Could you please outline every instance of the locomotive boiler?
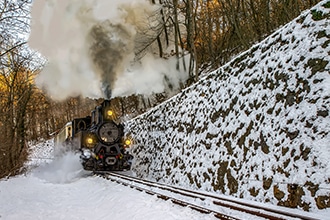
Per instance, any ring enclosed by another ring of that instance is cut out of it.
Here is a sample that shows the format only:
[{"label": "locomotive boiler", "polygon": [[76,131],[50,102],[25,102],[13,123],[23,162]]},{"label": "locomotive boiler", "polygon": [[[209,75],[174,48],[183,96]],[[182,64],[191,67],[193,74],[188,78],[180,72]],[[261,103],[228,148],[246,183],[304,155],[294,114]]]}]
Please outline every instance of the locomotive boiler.
[{"label": "locomotive boiler", "polygon": [[110,100],[105,100],[101,105],[96,107],[92,112],[91,115],[84,118],[75,118],[72,122],[67,124],[58,134],[55,139],[55,143],[59,144],[63,142],[65,145],[81,152],[80,158],[84,169],[91,171],[121,171],[130,169],[133,156],[128,153],[126,149],[132,142],[128,139],[124,140],[124,128],[122,124],[115,122],[113,112],[110,108]]}]

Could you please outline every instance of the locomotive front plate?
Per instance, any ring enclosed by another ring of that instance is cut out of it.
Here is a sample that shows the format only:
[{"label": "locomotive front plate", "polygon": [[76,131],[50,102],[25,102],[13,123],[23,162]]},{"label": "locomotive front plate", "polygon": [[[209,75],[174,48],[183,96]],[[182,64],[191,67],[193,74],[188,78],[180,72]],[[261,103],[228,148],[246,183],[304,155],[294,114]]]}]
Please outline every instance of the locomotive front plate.
[{"label": "locomotive front plate", "polygon": [[100,126],[99,131],[99,136],[102,142],[109,144],[114,142],[118,140],[120,133],[118,128],[114,123],[108,122]]}]

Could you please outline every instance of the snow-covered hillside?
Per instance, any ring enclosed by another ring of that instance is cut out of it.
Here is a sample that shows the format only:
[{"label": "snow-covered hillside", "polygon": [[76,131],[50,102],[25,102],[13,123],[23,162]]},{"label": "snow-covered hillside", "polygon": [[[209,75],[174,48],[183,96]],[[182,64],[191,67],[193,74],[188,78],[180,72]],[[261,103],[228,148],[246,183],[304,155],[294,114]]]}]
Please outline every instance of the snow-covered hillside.
[{"label": "snow-covered hillside", "polygon": [[134,172],[140,177],[183,186],[187,185],[204,190],[284,206],[313,211],[330,207],[330,1],[323,1],[311,10],[305,11],[302,15],[247,51],[216,71],[206,76],[197,83],[156,108],[126,124],[127,131],[136,143],[130,151],[135,155]]}]

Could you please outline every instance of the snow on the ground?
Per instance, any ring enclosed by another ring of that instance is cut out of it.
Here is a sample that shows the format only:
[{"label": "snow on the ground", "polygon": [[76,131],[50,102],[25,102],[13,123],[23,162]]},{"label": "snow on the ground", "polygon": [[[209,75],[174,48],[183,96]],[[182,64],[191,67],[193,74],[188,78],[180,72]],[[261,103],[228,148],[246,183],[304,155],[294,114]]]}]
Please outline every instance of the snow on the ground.
[{"label": "snow on the ground", "polygon": [[[168,102],[154,110],[127,124],[137,144],[140,137],[140,146],[133,149],[137,160],[133,171],[139,171],[141,176],[148,178],[202,189],[258,201],[269,201],[266,205],[290,202],[289,184],[297,184],[302,205],[321,215],[320,219],[330,219],[330,209],[318,210],[316,206],[317,199],[321,201],[320,205],[326,206],[329,202],[329,127],[330,120],[329,109],[329,41],[328,17],[314,22],[313,13],[330,14],[330,10],[327,1],[323,1],[311,11],[307,11],[300,18],[285,26],[281,30],[217,71],[207,76],[203,82],[192,87],[172,99],[178,102]],[[27,166],[33,168],[26,175],[13,178],[0,180],[0,219],[150,219],[213,219],[214,217],[200,214],[187,208],[177,206],[141,192],[90,175],[82,170],[77,155],[70,153],[60,155],[60,151],[54,151],[50,141],[45,144],[35,145]],[[326,63],[323,71],[317,71],[320,63]],[[262,54],[266,57],[261,62]]]},{"label": "snow on the ground", "polygon": [[[142,220],[186,220],[217,219],[211,214],[207,215],[201,214],[189,208],[175,205],[171,202],[162,200],[156,197],[104,179],[100,177],[94,176],[89,172],[83,170],[79,160],[79,155],[72,152],[63,152],[63,149],[54,149],[53,141],[47,141],[31,146],[31,151],[29,161],[25,164],[29,172],[25,174],[7,179],[0,180],[0,220],[18,220],[41,219],[54,220],[63,219],[78,220],[103,219]],[[316,219],[330,219],[328,212],[322,211],[318,213],[307,213],[305,214]],[[244,219],[256,219],[249,215],[239,214],[235,216]],[[134,175],[131,170],[127,174]],[[302,214],[298,209],[295,213]],[[269,203],[263,205],[269,208]],[[231,210],[226,214],[232,214]],[[282,207],[283,211],[288,210]]]},{"label": "snow on the ground", "polygon": [[0,182],[0,219],[12,220],[29,219],[52,219],[56,220],[63,219],[77,220],[88,219],[176,219],[212,219],[212,216],[205,216],[186,208],[179,207],[172,204],[143,193],[106,180],[102,178],[92,177],[81,177],[76,176],[69,181],[64,183],[52,182],[39,176],[31,173],[30,175],[17,177],[9,180]]},{"label": "snow on the ground", "polygon": [[29,220],[44,219],[51,220],[68,219],[72,220],[77,219],[81,220],[86,219],[107,219],[138,220],[155,219],[159,220],[163,219],[170,220],[215,219],[210,215],[203,215],[188,208],[177,206],[172,203],[147,194],[104,179],[100,177],[92,176],[90,172],[84,171],[81,166],[79,160],[79,156],[71,152],[65,153],[59,156],[54,156],[52,141],[44,144],[38,144],[33,147],[30,160],[27,165],[31,170],[27,174],[7,179],[0,180],[0,219],[9,220]]}]

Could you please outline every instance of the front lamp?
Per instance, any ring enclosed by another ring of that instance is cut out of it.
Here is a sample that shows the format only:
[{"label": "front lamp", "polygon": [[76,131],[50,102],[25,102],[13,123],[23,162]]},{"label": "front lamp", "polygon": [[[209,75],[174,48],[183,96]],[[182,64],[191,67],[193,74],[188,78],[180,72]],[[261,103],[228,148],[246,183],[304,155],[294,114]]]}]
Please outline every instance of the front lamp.
[{"label": "front lamp", "polygon": [[115,112],[114,111],[110,109],[106,109],[104,113],[104,115],[106,119],[111,120],[115,119]]},{"label": "front lamp", "polygon": [[108,110],[107,112],[107,116],[112,117],[113,115],[113,111],[112,110]]},{"label": "front lamp", "polygon": [[92,148],[96,145],[98,141],[96,136],[93,134],[88,134],[85,138],[85,144],[88,148]]},{"label": "front lamp", "polygon": [[88,145],[89,144],[93,144],[94,140],[92,139],[94,138],[88,137],[86,141]]},{"label": "front lamp", "polygon": [[132,143],[133,142],[129,139],[125,139],[124,141],[124,145],[127,147],[129,147]]}]

